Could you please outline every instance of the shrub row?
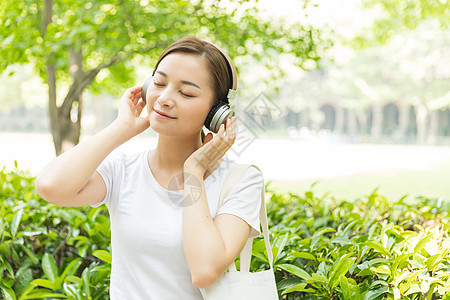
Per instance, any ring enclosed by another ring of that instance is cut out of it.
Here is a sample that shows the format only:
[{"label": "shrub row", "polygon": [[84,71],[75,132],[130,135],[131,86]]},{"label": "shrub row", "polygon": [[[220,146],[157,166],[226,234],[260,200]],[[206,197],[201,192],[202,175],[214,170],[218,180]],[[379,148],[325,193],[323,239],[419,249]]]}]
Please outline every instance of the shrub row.
[{"label": "shrub row", "polygon": [[[376,191],[353,201],[338,200],[328,195],[318,196],[313,187],[303,195],[288,193],[279,194],[275,192],[266,184],[266,199],[274,261],[274,268],[280,299],[450,299],[450,204],[441,199],[417,198],[409,201],[405,196],[397,201],[389,201]],[[109,299],[108,293],[111,257],[110,250],[110,225],[106,207],[63,208],[48,203],[40,198],[34,188],[34,179],[16,168],[12,171],[1,170],[0,175],[0,271],[1,277],[0,288],[3,299]],[[267,256],[262,236],[254,239],[253,254],[250,269],[253,273],[268,268]]]}]

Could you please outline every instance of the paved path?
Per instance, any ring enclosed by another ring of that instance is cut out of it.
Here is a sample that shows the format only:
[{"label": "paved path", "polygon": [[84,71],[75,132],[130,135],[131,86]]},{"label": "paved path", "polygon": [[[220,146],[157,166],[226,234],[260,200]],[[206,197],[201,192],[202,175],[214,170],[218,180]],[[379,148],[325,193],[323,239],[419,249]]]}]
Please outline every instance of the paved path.
[{"label": "paved path", "polygon": [[[265,179],[270,179],[278,181],[301,181],[314,179],[326,179],[365,173],[382,173],[400,170],[417,170],[426,169],[438,164],[450,161],[450,147],[431,147],[359,144],[361,145],[341,144],[333,144],[322,142],[302,142],[294,140],[259,138],[248,144],[238,138],[229,153],[230,158],[240,162],[257,164],[263,172]],[[37,174],[54,156],[53,146],[51,136],[46,134],[32,134],[0,133],[0,167],[5,166],[9,169],[14,165],[14,160],[17,160],[21,169],[29,169],[32,174]],[[157,142],[156,138],[150,134],[136,137],[121,146],[121,151],[132,153],[143,149],[154,148]]]}]

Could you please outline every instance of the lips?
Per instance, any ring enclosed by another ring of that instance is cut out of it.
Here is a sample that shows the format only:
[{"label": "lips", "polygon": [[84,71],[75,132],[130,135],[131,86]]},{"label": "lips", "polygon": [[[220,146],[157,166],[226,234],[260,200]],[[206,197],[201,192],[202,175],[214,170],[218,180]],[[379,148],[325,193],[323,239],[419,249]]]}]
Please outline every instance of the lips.
[{"label": "lips", "polygon": [[154,109],[154,111],[163,116],[169,117],[170,118],[175,119],[175,117],[171,116],[166,114],[161,111]]}]

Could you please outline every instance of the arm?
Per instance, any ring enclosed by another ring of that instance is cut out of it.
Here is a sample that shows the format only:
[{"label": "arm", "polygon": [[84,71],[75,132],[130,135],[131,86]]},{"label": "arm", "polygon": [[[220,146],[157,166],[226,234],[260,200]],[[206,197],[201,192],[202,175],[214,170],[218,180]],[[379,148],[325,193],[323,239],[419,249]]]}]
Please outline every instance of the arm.
[{"label": "arm", "polygon": [[[232,146],[236,137],[234,120],[228,119],[226,132],[222,124],[216,137],[212,138],[211,133],[206,136],[204,145],[193,153],[186,161],[184,165],[184,171],[185,175],[182,219],[183,233],[182,233],[184,253],[191,272],[192,282],[197,288],[205,288],[213,284],[227,269],[243,249],[250,233],[251,227],[245,221],[238,217],[230,214],[221,214],[213,220],[209,211],[203,179],[206,170],[212,170],[218,166],[218,162]],[[199,194],[191,195],[190,189],[200,190]],[[191,176],[196,177],[193,181]]]},{"label": "arm", "polygon": [[[223,214],[219,215],[213,220],[210,213],[207,201],[205,188],[203,182],[203,173],[194,170],[185,172],[193,176],[198,180],[189,179],[190,182],[201,182],[201,193],[199,198],[193,199],[194,205],[183,205],[183,243],[185,255],[190,269],[193,283],[197,288],[205,288],[215,283],[237,257],[244,247],[249,237],[251,228],[245,221],[238,217],[230,214]],[[188,193],[189,189],[188,183],[185,181],[185,199],[189,199]]]},{"label": "arm", "polygon": [[35,183],[37,192],[46,200],[51,203],[62,206],[82,206],[94,204],[102,201],[106,194],[106,186],[103,180],[96,170],[100,164],[114,149],[134,136],[145,130],[150,125],[148,119],[138,117],[146,103],[138,100],[141,98],[141,86],[128,89],[124,94],[120,102],[118,117],[113,123],[92,137],[84,141],[52,160],[41,172],[38,176]]}]

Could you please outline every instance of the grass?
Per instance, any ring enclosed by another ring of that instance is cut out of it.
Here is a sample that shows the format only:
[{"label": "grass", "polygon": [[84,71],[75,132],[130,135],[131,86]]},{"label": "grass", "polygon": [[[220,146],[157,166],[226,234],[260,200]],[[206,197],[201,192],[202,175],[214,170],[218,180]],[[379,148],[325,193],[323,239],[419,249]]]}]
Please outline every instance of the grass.
[{"label": "grass", "polygon": [[299,182],[292,182],[272,181],[271,186],[275,191],[282,192],[288,191],[297,194],[301,194],[310,189],[313,183],[318,182],[311,188],[315,193],[324,194],[328,192],[332,196],[338,199],[354,200],[362,196],[370,194],[374,189],[378,187],[378,192],[392,201],[397,200],[408,193],[408,198],[419,196],[434,198],[441,197],[448,201],[450,200],[450,161],[428,169],[422,170],[418,170],[400,171],[388,173],[382,173],[362,174],[332,179],[318,180],[311,180]]}]

